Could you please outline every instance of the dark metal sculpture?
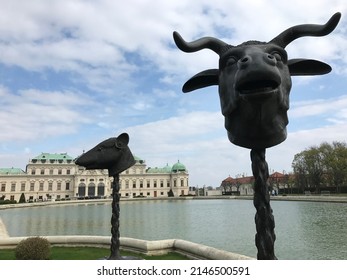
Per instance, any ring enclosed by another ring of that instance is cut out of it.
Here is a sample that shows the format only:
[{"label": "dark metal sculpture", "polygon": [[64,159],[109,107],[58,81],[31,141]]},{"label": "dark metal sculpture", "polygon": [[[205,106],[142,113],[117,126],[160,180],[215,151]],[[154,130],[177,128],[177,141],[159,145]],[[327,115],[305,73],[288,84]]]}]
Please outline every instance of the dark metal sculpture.
[{"label": "dark metal sculpture", "polygon": [[293,41],[303,36],[324,36],[332,32],[340,21],[341,13],[335,13],[325,25],[307,24],[299,25],[289,28],[268,42],[248,41],[236,46],[230,45],[216,38],[210,37],[204,37],[191,42],[186,42],[177,32],[173,33],[174,40],[179,49],[185,52],[195,52],[206,48],[213,51],[219,55],[219,68],[205,70],[195,75],[185,83],[182,90],[186,92],[213,85],[218,85],[222,113],[225,118],[225,127],[227,131],[229,140],[236,145],[251,149],[252,170],[255,180],[254,191],[254,204],[257,210],[255,219],[257,232],[256,237],[256,245],[258,249],[258,259],[275,259],[274,248],[275,235],[274,230],[275,225],[270,204],[267,181],[268,177],[268,168],[265,159],[265,149],[283,142],[287,136],[286,127],[288,123],[287,111],[289,107],[289,94],[291,87],[291,76],[298,75],[319,75],[329,73],[332,67],[320,61],[309,59],[288,59],[285,47]]},{"label": "dark metal sculpture", "polygon": [[96,146],[76,159],[75,162],[77,165],[84,166],[87,170],[94,169],[107,169],[110,177],[113,176],[112,191],[112,206],[111,229],[111,248],[110,246],[111,253],[108,259],[112,260],[128,258],[130,257],[122,257],[119,250],[120,246],[119,220],[120,210],[119,204],[120,198],[119,189],[120,191],[119,178],[119,174],[130,167],[135,164],[135,160],[128,146],[129,138],[128,134],[123,133],[116,137],[110,138],[100,143]]}]

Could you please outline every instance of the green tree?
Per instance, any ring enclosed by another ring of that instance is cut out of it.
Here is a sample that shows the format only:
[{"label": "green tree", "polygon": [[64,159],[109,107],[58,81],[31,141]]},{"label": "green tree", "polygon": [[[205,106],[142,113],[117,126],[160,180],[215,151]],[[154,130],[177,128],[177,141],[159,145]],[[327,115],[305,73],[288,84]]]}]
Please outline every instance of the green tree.
[{"label": "green tree", "polygon": [[327,185],[334,187],[337,193],[340,192],[340,187],[346,182],[347,176],[347,147],[346,143],[342,142],[334,142],[331,144],[325,142],[321,144],[320,148],[323,156],[323,163],[325,167],[326,181]]},{"label": "green tree", "polygon": [[304,152],[300,152],[294,156],[294,159],[292,163],[292,167],[295,175],[295,183],[297,188],[302,190],[302,193],[307,187],[308,189],[307,178],[307,172],[305,160]]},{"label": "green tree", "polygon": [[320,186],[322,182],[324,171],[324,167],[322,161],[322,155],[318,147],[311,147],[307,149],[300,153],[295,155],[292,165],[294,171],[298,180],[297,182],[299,183],[298,187],[304,189],[308,187],[310,188],[314,188],[316,193],[319,193]]},{"label": "green tree", "polygon": [[295,155],[292,165],[296,180],[297,187],[303,189],[310,188],[314,188],[316,193],[319,193],[321,185],[335,187],[336,192],[340,192],[340,187],[347,182],[347,147],[346,143],[340,142],[334,142],[331,144],[325,142],[318,146],[313,146]]}]

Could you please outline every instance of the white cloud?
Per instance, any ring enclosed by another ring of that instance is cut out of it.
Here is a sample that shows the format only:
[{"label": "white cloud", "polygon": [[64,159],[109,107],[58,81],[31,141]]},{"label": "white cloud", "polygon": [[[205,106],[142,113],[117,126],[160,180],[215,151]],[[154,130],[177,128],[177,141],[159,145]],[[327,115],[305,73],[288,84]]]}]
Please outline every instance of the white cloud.
[{"label": "white cloud", "polygon": [[292,108],[290,110],[290,118],[297,118],[312,117],[314,116],[324,118],[324,116],[328,116],[327,120],[334,122],[346,122],[347,112],[346,113],[347,103],[347,96],[343,95],[336,98],[311,100],[299,102],[292,104]]},{"label": "white cloud", "polygon": [[52,137],[59,135],[66,135],[75,132],[80,124],[90,122],[92,120],[75,108],[80,109],[93,102],[89,99],[83,99],[80,93],[78,94],[70,92],[43,92],[36,90],[27,90],[14,93],[3,87],[0,90],[0,104],[2,109],[0,112],[0,138],[2,142],[15,141],[22,141]]},{"label": "white cloud", "polygon": [[[226,134],[223,117],[217,109],[218,96],[201,94],[182,96],[180,90],[184,82],[193,75],[203,70],[218,67],[218,56],[209,50],[188,54],[177,49],[172,38],[172,32],[177,29],[188,42],[204,36],[215,36],[234,45],[250,39],[268,41],[288,27],[303,23],[325,23],[334,12],[341,11],[344,15],[347,11],[346,0],[289,1],[253,0],[238,1],[222,0],[143,1],[129,0],[121,3],[111,0],[90,1],[72,0],[30,1],[2,0],[0,12],[0,67],[15,66],[27,73],[32,74],[32,78],[46,76],[46,71],[50,70],[46,83],[53,87],[51,91],[43,90],[38,81],[33,85],[17,83],[12,90],[6,81],[20,78],[1,68],[0,84],[7,86],[0,88],[0,139],[3,152],[0,156],[2,165],[15,165],[19,157],[25,164],[29,153],[40,152],[55,147],[64,148],[63,144],[53,144],[56,136],[65,135],[70,142],[62,152],[79,153],[81,149],[95,146],[97,139],[124,128],[131,135],[130,145],[137,155],[144,158],[151,166],[171,164],[179,160],[188,166],[191,184],[216,186],[228,175],[251,173],[249,151],[229,143]],[[305,103],[293,102],[289,113],[291,118],[297,120],[322,117],[330,126],[303,131],[297,128],[284,143],[267,150],[269,166],[276,170],[289,170],[293,155],[307,146],[327,139],[341,140],[345,131],[347,100],[346,95],[335,98],[310,100]],[[290,57],[314,58],[333,64],[333,75],[346,75],[347,63],[346,21],[343,16],[337,29],[329,36],[318,38],[304,38],[294,41],[287,49]],[[62,71],[70,78],[69,91],[55,90],[50,77]],[[84,130],[82,126],[90,125],[97,127],[99,134]],[[42,147],[34,147],[27,144],[27,139],[39,141]],[[315,79],[301,78],[305,85],[314,83]],[[80,89],[80,84],[91,90],[86,94]],[[75,138],[76,134],[92,136],[83,138]],[[10,141],[16,141],[17,147],[10,146]]]}]

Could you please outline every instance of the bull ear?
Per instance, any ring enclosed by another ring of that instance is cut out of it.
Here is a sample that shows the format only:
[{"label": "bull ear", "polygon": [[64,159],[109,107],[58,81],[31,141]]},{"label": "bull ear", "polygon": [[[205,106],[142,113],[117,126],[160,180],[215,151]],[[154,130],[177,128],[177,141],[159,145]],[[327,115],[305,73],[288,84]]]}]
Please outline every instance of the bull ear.
[{"label": "bull ear", "polygon": [[121,134],[117,137],[117,141],[123,142],[122,143],[126,146],[129,142],[129,135],[127,133],[123,133]]},{"label": "bull ear", "polygon": [[201,72],[195,75],[186,82],[183,86],[182,90],[184,93],[192,91],[198,89],[206,87],[213,85],[218,85],[218,76],[219,70],[217,69],[210,69]]},{"label": "bull ear", "polygon": [[290,59],[292,60],[288,60],[288,65],[291,76],[310,75],[320,75],[329,73],[332,69],[329,65],[323,62],[315,60],[307,59]]}]

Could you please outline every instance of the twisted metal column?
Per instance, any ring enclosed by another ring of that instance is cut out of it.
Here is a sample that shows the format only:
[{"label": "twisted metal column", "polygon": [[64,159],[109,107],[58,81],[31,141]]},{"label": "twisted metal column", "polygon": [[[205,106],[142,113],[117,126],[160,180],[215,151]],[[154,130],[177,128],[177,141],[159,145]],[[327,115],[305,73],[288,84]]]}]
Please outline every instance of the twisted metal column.
[{"label": "twisted metal column", "polygon": [[115,260],[122,259],[119,252],[120,244],[119,220],[120,214],[120,209],[119,204],[120,198],[119,189],[120,191],[119,180],[119,174],[117,174],[113,176],[112,192],[112,207],[111,228],[111,235],[112,233],[111,242],[111,254],[109,258],[107,259],[111,260]]},{"label": "twisted metal column", "polygon": [[252,170],[255,181],[254,186],[254,197],[253,202],[255,207],[257,211],[255,217],[256,231],[255,240],[256,246],[258,250],[257,259],[260,260],[273,260],[277,259],[274,253],[274,244],[276,237],[274,232],[275,224],[274,219],[273,212],[270,205],[270,196],[268,187],[267,182],[269,175],[268,167],[267,163],[265,159],[265,149],[252,149],[251,152]]}]

